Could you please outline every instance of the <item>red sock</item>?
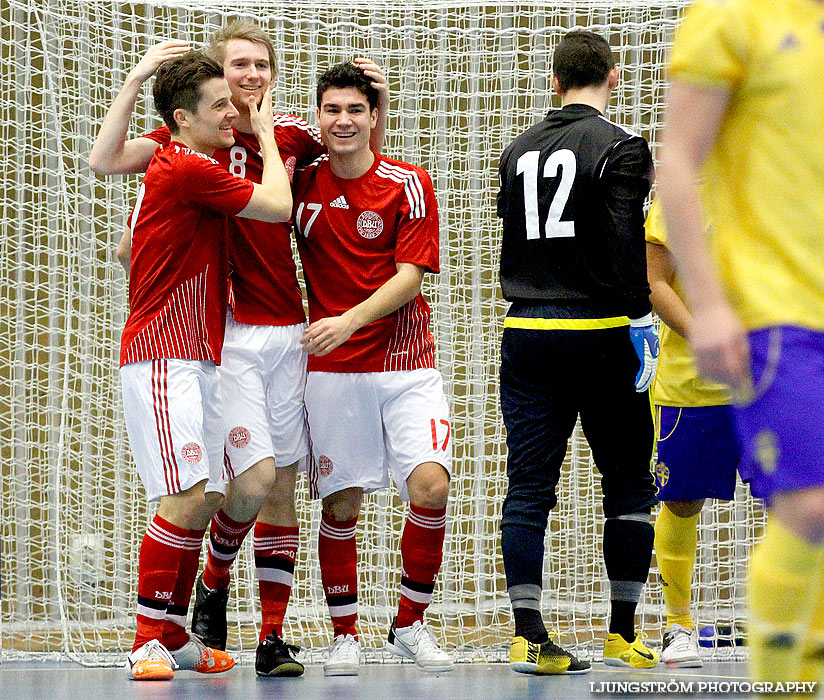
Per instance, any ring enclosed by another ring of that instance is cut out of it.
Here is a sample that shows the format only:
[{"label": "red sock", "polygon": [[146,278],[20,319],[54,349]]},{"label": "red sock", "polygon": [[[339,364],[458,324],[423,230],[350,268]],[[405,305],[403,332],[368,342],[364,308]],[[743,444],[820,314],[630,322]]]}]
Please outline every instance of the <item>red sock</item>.
[{"label": "red sock", "polygon": [[189,635],[186,629],[190,600],[200,561],[200,556],[205,528],[195,530],[187,530],[187,543],[180,559],[176,584],[170,599],[162,634],[162,643],[171,651],[179,649],[189,641]]},{"label": "red sock", "polygon": [[166,613],[177,580],[179,564],[185,548],[188,530],[175,526],[156,514],[145,533],[140,549],[139,558],[137,620],[137,629],[132,651],[136,650],[152,639],[161,640]]},{"label": "red sock", "polygon": [[203,582],[209,589],[228,588],[230,581],[230,568],[236,557],[246,535],[254,524],[254,520],[242,523],[232,520],[222,509],[212,517],[207,561],[203,574]]},{"label": "red sock", "polygon": [[255,526],[253,539],[256,570],[258,580],[262,617],[262,624],[259,641],[263,641],[267,634],[274,630],[278,636],[282,636],[282,626],[293,584],[294,565],[298,547],[299,528],[278,526],[258,521]]},{"label": "red sock", "polygon": [[401,541],[402,571],[401,592],[396,625],[399,628],[410,626],[416,621],[423,621],[424,613],[431,601],[436,577],[439,571],[442,559],[446,517],[446,508],[429,509],[411,504]]},{"label": "red sock", "polygon": [[350,634],[357,637],[356,624],[358,610],[357,595],[357,548],[356,537],[357,517],[347,521],[334,521],[324,513],[321,520],[318,543],[318,552],[323,586],[334,630],[334,636]]}]

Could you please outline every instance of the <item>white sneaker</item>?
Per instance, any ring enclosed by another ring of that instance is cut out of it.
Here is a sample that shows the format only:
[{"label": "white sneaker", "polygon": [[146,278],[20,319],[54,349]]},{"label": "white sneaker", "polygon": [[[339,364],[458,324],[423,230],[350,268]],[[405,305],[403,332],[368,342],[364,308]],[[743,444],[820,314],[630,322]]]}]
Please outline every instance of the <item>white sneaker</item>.
[{"label": "white sneaker", "polygon": [[336,636],[328,658],[324,665],[324,676],[345,676],[358,675],[361,649],[359,642],[352,634]]},{"label": "white sneaker", "polygon": [[171,654],[157,639],[153,639],[148,642],[127,656],[125,667],[128,679],[137,680],[171,680],[174,676],[174,670],[178,666]]},{"label": "white sneaker", "polygon": [[699,651],[696,630],[685,628],[679,624],[674,624],[664,632],[663,646],[660,658],[666,664],[680,668],[700,668],[703,664]]},{"label": "white sneaker", "polygon": [[411,627],[397,628],[394,621],[390,629],[386,649],[395,655],[413,660],[420,669],[430,672],[444,672],[453,670],[454,664],[451,658],[437,645],[434,636],[425,623],[416,620]]},{"label": "white sneaker", "polygon": [[234,660],[227,652],[207,647],[196,635],[190,635],[187,643],[179,649],[169,652],[176,662],[181,670],[189,670],[207,674],[219,673],[230,670],[235,664]]}]

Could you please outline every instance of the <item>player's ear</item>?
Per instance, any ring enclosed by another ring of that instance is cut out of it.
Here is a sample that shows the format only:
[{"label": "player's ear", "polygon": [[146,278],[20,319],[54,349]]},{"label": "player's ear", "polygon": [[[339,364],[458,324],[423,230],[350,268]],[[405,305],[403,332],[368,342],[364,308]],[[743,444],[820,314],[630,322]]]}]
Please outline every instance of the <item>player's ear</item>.
[{"label": "player's ear", "polygon": [[379,111],[378,108],[375,108],[371,110],[370,121],[371,119],[371,128],[373,129],[376,127],[378,119],[378,115]]},{"label": "player's ear", "polygon": [[190,113],[186,110],[182,108],[176,108],[173,113],[173,117],[179,128],[185,126],[187,127],[190,126]]},{"label": "player's ear", "polygon": [[619,73],[618,66],[614,66],[610,71],[608,79],[609,89],[612,90],[616,88],[618,84],[618,77]]},{"label": "player's ear", "polygon": [[551,79],[551,83],[552,89],[554,93],[560,95],[564,95],[559,82],[556,76],[553,74]]}]

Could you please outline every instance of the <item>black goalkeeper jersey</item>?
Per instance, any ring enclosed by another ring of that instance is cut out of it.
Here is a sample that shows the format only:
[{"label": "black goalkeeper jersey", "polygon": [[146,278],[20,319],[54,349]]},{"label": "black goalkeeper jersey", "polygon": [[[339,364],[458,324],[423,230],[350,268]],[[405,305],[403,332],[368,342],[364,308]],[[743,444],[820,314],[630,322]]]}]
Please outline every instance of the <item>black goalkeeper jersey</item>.
[{"label": "black goalkeeper jersey", "polygon": [[548,316],[595,318],[625,315],[635,319],[651,312],[646,267],[643,206],[653,179],[652,157],[646,139],[605,119],[597,109],[580,103],[549,112],[546,118],[513,140],[500,159],[500,188],[496,210],[503,223],[500,275],[504,298],[519,305],[546,307]]}]

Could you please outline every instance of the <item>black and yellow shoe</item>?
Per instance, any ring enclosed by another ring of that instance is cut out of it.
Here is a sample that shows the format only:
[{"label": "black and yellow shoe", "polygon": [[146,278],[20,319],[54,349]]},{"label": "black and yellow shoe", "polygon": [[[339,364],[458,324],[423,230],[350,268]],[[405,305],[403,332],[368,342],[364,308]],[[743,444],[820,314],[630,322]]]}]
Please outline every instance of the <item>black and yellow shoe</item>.
[{"label": "black and yellow shoe", "polygon": [[547,641],[541,644],[530,642],[523,637],[518,636],[513,638],[510,651],[510,666],[514,672],[538,675],[587,674],[591,669],[590,662],[580,660],[551,641]]},{"label": "black and yellow shoe", "polygon": [[612,666],[619,666],[637,668],[651,668],[657,665],[660,654],[644,645],[642,635],[637,635],[632,642],[627,642],[619,633],[609,633],[604,648],[604,664]]}]

